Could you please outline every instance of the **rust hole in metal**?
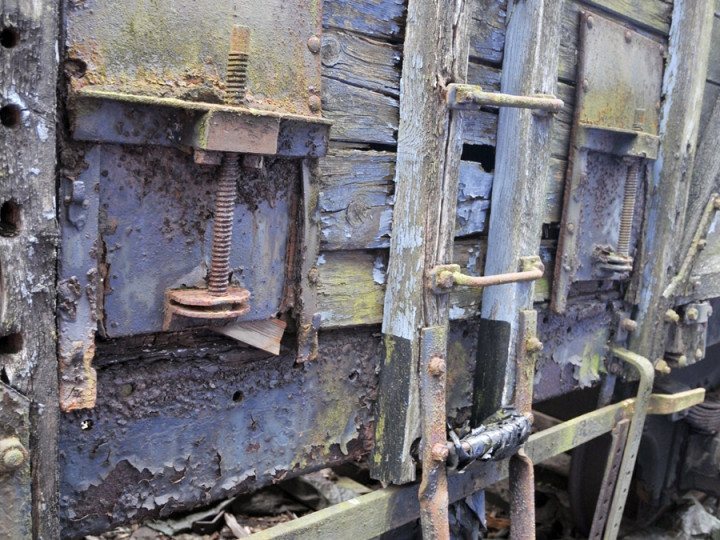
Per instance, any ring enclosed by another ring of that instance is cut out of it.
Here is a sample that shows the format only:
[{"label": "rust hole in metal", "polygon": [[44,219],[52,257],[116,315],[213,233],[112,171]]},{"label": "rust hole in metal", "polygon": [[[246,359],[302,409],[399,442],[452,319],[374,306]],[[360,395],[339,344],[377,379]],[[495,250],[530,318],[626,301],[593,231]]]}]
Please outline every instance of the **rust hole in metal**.
[{"label": "rust hole in metal", "polygon": [[90,430],[93,428],[94,424],[93,420],[89,419],[85,419],[81,421],[80,426],[81,430],[86,431]]},{"label": "rust hole in metal", "polygon": [[0,108],[0,122],[4,126],[10,128],[16,127],[20,123],[21,117],[21,111],[20,107],[14,104],[9,104]]},{"label": "rust hole in metal", "polygon": [[5,48],[12,48],[18,45],[20,41],[20,35],[17,29],[13,27],[4,27],[0,33],[0,44]]},{"label": "rust hole in metal", "polygon": [[232,399],[235,402],[239,402],[243,400],[244,398],[245,397],[243,392],[241,391],[237,391],[233,394]]},{"label": "rust hole in metal", "polygon": [[10,237],[11,236],[15,236],[19,230],[21,221],[20,216],[20,207],[15,201],[10,200],[4,202],[0,208],[0,236]]},{"label": "rust hole in metal", "polygon": [[23,345],[23,338],[21,333],[14,333],[1,337],[0,338],[0,354],[16,354],[22,351]]}]

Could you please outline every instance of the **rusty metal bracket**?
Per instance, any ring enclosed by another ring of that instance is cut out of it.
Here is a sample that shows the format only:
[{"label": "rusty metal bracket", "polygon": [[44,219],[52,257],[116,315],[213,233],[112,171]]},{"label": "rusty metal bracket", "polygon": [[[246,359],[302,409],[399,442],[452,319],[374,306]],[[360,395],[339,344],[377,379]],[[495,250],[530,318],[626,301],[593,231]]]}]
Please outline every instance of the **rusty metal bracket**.
[{"label": "rusty metal bracket", "polygon": [[520,271],[516,272],[489,276],[469,276],[460,272],[460,266],[455,264],[437,266],[430,271],[428,276],[431,289],[437,294],[446,294],[455,286],[459,286],[477,289],[498,285],[513,283],[533,281],[543,278],[544,266],[539,256],[520,257]]},{"label": "rusty metal bracket", "polygon": [[421,329],[421,350],[419,383],[422,426],[422,434],[421,449],[423,474],[419,490],[420,514],[424,539],[449,540],[448,494],[446,461],[448,454],[446,427],[446,369],[447,329],[444,325]]},{"label": "rusty metal bracket", "polygon": [[454,83],[447,86],[447,102],[450,108],[458,110],[473,110],[486,105],[500,107],[507,107],[533,109],[552,113],[556,113],[563,108],[564,102],[554,96],[541,94],[530,96],[521,96],[483,91],[482,86]]},{"label": "rusty metal bracket", "polygon": [[621,464],[618,473],[618,482],[615,488],[608,514],[608,523],[603,537],[607,540],[613,540],[617,537],[623,513],[642,436],[645,419],[648,413],[654,377],[654,368],[652,363],[646,358],[626,349],[614,346],[611,351],[614,356],[632,365],[638,371],[640,376],[637,396]]}]

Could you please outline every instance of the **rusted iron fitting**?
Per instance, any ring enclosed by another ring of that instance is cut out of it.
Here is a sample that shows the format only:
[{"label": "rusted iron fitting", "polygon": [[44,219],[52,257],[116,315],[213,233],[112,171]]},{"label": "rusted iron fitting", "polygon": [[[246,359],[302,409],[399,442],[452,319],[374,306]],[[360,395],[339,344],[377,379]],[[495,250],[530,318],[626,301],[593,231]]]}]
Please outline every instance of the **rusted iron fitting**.
[{"label": "rusted iron fitting", "polygon": [[535,353],[540,351],[543,349],[544,345],[538,338],[533,336],[534,337],[529,337],[526,341],[526,351],[529,353]]},{"label": "rusted iron fitting", "polygon": [[15,472],[25,464],[28,453],[18,438],[14,437],[11,437],[0,440],[0,474]]},{"label": "rusted iron fitting", "polygon": [[563,108],[564,102],[556,97],[547,95],[521,96],[483,91],[482,87],[476,85],[458,84],[453,83],[447,86],[447,103],[451,109],[472,110],[484,106],[523,108],[555,113]]},{"label": "rusted iron fitting", "polygon": [[513,407],[505,407],[486,420],[484,424],[472,430],[461,438],[455,432],[449,431],[453,443],[448,458],[448,468],[462,470],[476,460],[485,461],[505,459],[515,454],[525,442],[531,433],[531,422],[528,416],[520,413]]},{"label": "rusted iron fitting", "polygon": [[680,320],[680,317],[678,313],[672,309],[668,309],[665,313],[664,318],[665,322],[677,324]]},{"label": "rusted iron fitting", "polygon": [[447,443],[438,442],[434,444],[431,451],[432,459],[437,462],[444,462],[448,459],[449,451]]},{"label": "rusted iron fitting", "polygon": [[446,363],[444,359],[437,356],[433,356],[429,361],[427,370],[429,374],[435,376],[441,376],[446,370]]},{"label": "rusted iron fitting", "polygon": [[626,332],[634,332],[637,328],[637,322],[629,318],[623,318],[621,321],[621,328]]},{"label": "rusted iron fitting", "polygon": [[230,105],[240,105],[244,103],[245,99],[247,83],[247,71],[249,56],[250,28],[237,25],[233,27],[231,39],[231,47],[228,55],[227,78],[227,89],[225,97],[226,103]]},{"label": "rusted iron fitting", "polygon": [[469,276],[460,272],[460,266],[455,264],[441,265],[432,269],[429,274],[429,283],[432,290],[437,294],[446,294],[455,286],[459,286],[477,289],[481,289],[486,287],[513,283],[534,281],[542,278],[544,271],[544,266],[539,256],[521,257],[520,271],[516,272],[489,276]]}]

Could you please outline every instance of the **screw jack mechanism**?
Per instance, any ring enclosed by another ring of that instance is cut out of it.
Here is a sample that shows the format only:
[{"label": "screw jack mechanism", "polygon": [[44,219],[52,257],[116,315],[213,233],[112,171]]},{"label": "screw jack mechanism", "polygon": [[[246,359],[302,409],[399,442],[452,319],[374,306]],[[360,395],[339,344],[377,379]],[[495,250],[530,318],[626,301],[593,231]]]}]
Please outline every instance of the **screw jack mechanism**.
[{"label": "screw jack mechanism", "polygon": [[215,213],[212,247],[211,264],[207,289],[174,289],[166,291],[166,313],[163,330],[168,330],[174,315],[203,319],[230,319],[246,314],[250,308],[248,302],[251,292],[240,287],[229,285],[230,265],[230,256],[232,244],[232,231],[235,201],[237,194],[237,179],[239,175],[239,155],[235,153],[225,153],[222,160],[219,183],[216,190]]}]

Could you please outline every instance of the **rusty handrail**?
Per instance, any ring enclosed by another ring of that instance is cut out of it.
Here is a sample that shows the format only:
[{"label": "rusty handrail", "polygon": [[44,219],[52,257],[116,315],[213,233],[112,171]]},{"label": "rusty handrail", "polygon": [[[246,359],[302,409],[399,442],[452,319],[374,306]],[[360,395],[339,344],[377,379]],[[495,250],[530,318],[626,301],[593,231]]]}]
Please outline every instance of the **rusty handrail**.
[{"label": "rusty handrail", "polygon": [[544,273],[544,266],[539,256],[521,257],[521,271],[487,276],[470,276],[460,272],[460,266],[455,264],[443,265],[433,268],[429,274],[431,288],[438,294],[448,293],[453,286],[459,286],[478,289],[487,287],[512,283],[535,281],[542,278]]}]

